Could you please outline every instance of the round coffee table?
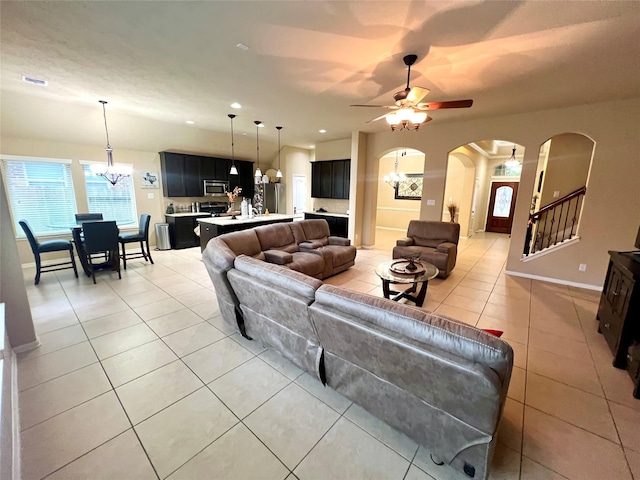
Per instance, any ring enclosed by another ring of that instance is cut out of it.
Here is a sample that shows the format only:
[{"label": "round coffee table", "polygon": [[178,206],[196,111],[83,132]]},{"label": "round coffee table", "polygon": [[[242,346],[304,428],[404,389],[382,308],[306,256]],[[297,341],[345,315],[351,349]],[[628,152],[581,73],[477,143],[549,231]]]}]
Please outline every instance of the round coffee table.
[{"label": "round coffee table", "polygon": [[[417,273],[398,273],[390,268],[394,267],[397,270],[403,270],[402,265],[409,262],[401,259],[396,259],[379,264],[376,269],[375,273],[382,279],[383,293],[385,298],[396,301],[405,298],[415,303],[417,307],[422,307],[427,291],[428,281],[436,277],[439,273],[438,268],[431,264],[424,261],[417,261],[415,262],[418,267]],[[403,292],[390,290],[390,284],[414,284],[410,288]],[[410,295],[417,292],[417,286],[418,282],[422,284],[417,296]],[[395,297],[391,298],[392,293]]]}]

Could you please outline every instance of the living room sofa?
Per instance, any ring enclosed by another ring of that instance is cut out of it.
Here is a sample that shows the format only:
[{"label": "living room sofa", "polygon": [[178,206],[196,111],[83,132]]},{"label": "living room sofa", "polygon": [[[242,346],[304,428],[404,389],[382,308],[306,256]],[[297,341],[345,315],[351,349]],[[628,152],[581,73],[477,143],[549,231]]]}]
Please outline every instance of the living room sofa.
[{"label": "living room sofa", "polygon": [[438,277],[445,278],[449,275],[455,266],[457,255],[457,249],[460,233],[460,227],[458,223],[412,220],[409,224],[406,237],[397,240],[397,244],[393,249],[393,259],[419,256],[419,259],[435,265],[439,270]]},{"label": "living room sofa", "polygon": [[[274,349],[299,367],[426,448],[436,464],[445,463],[470,478],[487,479],[513,365],[513,351],[507,343],[488,333],[465,324],[407,305],[330,285],[302,273],[246,255],[238,255],[227,273],[228,284],[239,303],[247,336]],[[205,262],[209,270],[223,252],[210,246]]]},{"label": "living room sofa", "polygon": [[221,235],[210,240],[202,255],[216,292],[220,310],[225,322],[245,335],[242,313],[239,308],[238,298],[229,284],[227,273],[233,267],[236,256],[247,255],[268,263],[280,265],[317,279],[323,279],[343,271],[355,264],[356,248],[350,244],[350,239],[330,236],[327,220],[319,219],[273,224]]}]

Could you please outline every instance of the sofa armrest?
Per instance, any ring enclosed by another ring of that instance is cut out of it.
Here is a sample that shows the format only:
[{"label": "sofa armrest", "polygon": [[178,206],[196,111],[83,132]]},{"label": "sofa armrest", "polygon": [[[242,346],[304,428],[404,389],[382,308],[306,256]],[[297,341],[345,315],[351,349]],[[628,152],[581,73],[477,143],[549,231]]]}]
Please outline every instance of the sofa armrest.
[{"label": "sofa armrest", "polygon": [[320,242],[318,241],[314,241],[309,240],[301,242],[298,246],[301,251],[309,251],[317,249],[322,247],[324,245]]},{"label": "sofa armrest", "polygon": [[412,237],[404,237],[404,238],[397,240],[396,245],[399,246],[409,246],[414,244],[414,241]]},{"label": "sofa armrest", "polygon": [[285,265],[292,262],[293,258],[292,254],[283,251],[271,249],[272,250],[267,250],[263,252],[265,256],[267,262],[276,264],[281,265]]},{"label": "sofa armrest", "polygon": [[437,251],[442,253],[451,254],[455,252],[457,247],[454,243],[448,242],[443,242],[437,246]]},{"label": "sofa armrest", "polygon": [[341,237],[334,236],[330,236],[329,238],[328,236],[328,244],[331,245],[349,246],[350,244],[350,239]]}]

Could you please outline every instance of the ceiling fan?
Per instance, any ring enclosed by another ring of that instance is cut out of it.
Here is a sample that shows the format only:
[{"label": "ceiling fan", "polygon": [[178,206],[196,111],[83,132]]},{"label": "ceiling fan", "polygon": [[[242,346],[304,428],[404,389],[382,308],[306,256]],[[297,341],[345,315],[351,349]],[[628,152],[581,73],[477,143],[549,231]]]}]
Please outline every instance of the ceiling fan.
[{"label": "ceiling fan", "polygon": [[417,87],[409,88],[411,67],[417,59],[417,55],[412,54],[404,56],[403,60],[408,69],[407,80],[407,84],[405,89],[394,94],[395,105],[350,105],[353,107],[364,107],[385,108],[392,111],[369,121],[367,123],[376,121],[385,118],[393,131],[405,129],[412,130],[417,130],[419,126],[431,120],[427,113],[429,110],[433,110],[451,108],[467,108],[471,107],[473,103],[473,99],[439,102],[432,102],[420,103],[424,97],[430,93],[430,90],[422,87]]}]

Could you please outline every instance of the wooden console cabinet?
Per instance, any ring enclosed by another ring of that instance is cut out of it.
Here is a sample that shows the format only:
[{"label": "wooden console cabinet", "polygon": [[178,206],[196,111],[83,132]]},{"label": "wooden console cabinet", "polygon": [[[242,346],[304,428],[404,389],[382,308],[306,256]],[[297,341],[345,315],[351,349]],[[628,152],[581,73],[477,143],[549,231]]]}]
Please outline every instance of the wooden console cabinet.
[{"label": "wooden console cabinet", "polygon": [[[599,327],[598,331],[603,334],[614,355],[613,367],[627,369],[627,358],[629,347],[635,342],[640,342],[640,262],[633,259],[633,254],[609,251],[610,261],[598,311]],[[634,396],[640,399],[640,392],[638,386],[639,379],[636,374],[634,379]]]}]

